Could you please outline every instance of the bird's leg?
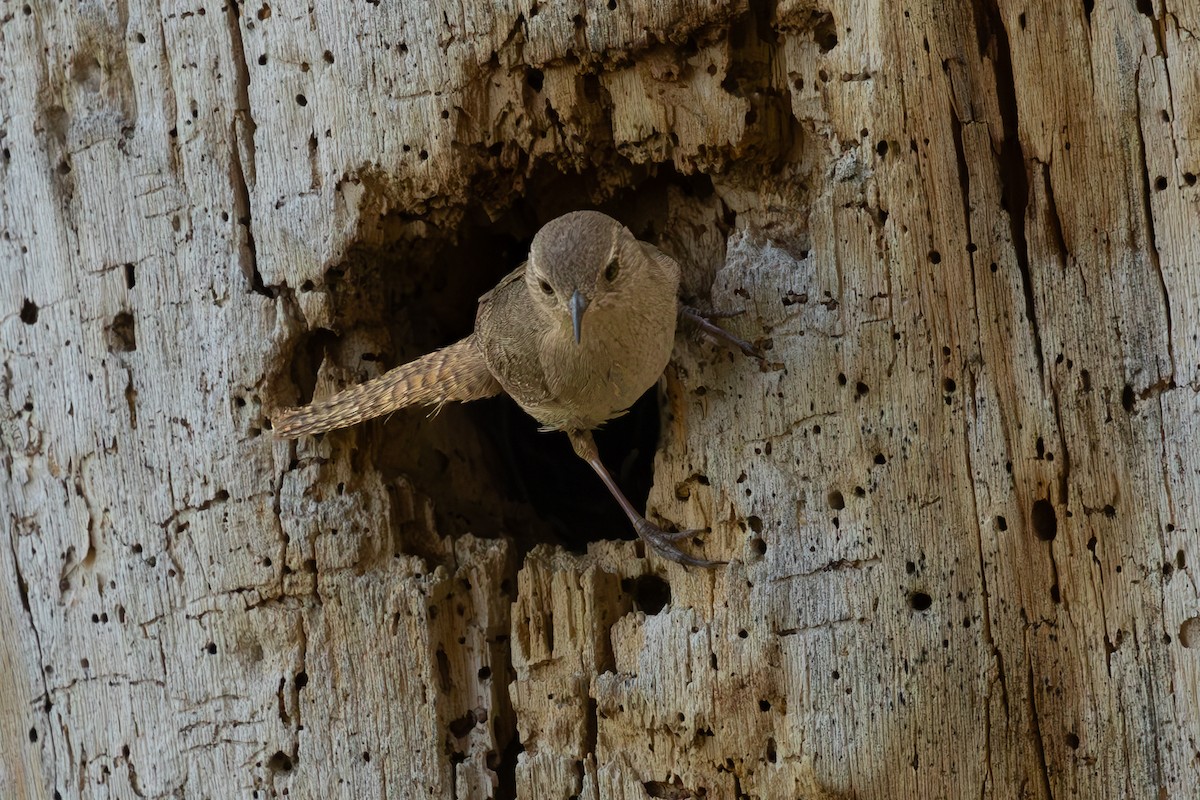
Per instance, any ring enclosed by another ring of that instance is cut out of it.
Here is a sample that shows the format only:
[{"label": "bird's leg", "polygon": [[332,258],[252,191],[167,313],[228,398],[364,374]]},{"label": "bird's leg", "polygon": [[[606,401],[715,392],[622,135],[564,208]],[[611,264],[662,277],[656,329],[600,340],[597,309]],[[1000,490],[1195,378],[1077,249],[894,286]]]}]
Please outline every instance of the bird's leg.
[{"label": "bird's leg", "polygon": [[743,312],[722,312],[704,313],[695,308],[680,304],[679,309],[679,314],[693,323],[706,335],[720,343],[738,350],[748,356],[761,360],[764,356],[754,346],[714,323],[712,319],[736,316]]},{"label": "bird's leg", "polygon": [[700,532],[695,530],[676,532],[666,532],[650,522],[634,508],[617,485],[609,472],[600,459],[591,431],[572,430],[567,432],[575,453],[592,467],[631,521],[640,538],[652,549],[665,558],[686,565],[712,567],[724,563],[706,560],[684,553],[674,543]]}]

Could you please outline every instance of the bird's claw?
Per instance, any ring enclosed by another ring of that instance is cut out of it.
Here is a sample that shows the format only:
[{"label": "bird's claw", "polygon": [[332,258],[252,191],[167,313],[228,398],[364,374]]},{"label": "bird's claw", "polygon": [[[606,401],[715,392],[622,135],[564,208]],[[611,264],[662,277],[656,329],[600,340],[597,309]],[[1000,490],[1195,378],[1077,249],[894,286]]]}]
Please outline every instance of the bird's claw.
[{"label": "bird's claw", "polygon": [[744,312],[742,310],[727,312],[702,312],[692,307],[682,306],[681,311],[683,315],[690,320],[709,338],[717,342],[738,350],[745,355],[765,362],[765,356],[751,344],[713,322],[711,319],[735,316]]},{"label": "bird's claw", "polygon": [[693,309],[698,315],[710,320],[734,318],[745,313],[745,308],[743,308],[721,311],[714,310],[700,311],[697,309]]},{"label": "bird's claw", "polygon": [[701,530],[687,530],[675,532],[664,531],[645,519],[635,526],[639,536],[648,546],[662,557],[680,564],[708,568],[719,566],[728,563],[723,561],[712,561],[688,554],[679,549],[675,543],[699,534]]},{"label": "bird's claw", "polygon": [[761,361],[765,360],[765,356],[756,348],[750,343],[723,329],[719,329],[723,332],[716,338],[727,343],[749,357],[757,359]]}]

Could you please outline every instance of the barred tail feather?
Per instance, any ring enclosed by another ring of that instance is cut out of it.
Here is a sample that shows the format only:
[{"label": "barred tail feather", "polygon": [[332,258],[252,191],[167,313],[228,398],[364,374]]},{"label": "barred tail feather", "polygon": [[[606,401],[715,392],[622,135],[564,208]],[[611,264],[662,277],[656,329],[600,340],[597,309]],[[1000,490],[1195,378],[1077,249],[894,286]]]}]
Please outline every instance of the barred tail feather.
[{"label": "barred tail feather", "polygon": [[503,389],[489,371],[475,337],[471,335],[458,342],[397,367],[374,379],[346,389],[327,399],[301,407],[280,409],[271,418],[277,437],[294,438],[345,427],[387,414],[410,405],[439,405],[446,402],[481,399],[499,394]]}]

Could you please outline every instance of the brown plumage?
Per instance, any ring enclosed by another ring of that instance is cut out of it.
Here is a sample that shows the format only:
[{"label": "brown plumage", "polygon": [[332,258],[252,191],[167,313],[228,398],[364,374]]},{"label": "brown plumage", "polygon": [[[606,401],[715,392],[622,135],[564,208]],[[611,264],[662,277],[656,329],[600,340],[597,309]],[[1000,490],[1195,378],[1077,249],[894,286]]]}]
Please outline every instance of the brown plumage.
[{"label": "brown plumage", "polygon": [[696,532],[666,533],[648,521],[626,499],[600,461],[590,431],[627,410],[659,378],[670,358],[676,329],[680,271],[676,262],[650,245],[639,241],[616,220],[594,211],[578,211],[550,221],[535,235],[528,260],[480,299],[474,334],[459,342],[398,367],[373,380],[307,406],[280,410],[272,417],[277,435],[290,438],[344,427],[412,405],[437,405],[451,401],[468,401],[506,393],[548,430],[566,431],[577,454],[595,470],[648,545],[659,554],[681,563],[711,567],[716,563],[680,552],[675,542]]}]

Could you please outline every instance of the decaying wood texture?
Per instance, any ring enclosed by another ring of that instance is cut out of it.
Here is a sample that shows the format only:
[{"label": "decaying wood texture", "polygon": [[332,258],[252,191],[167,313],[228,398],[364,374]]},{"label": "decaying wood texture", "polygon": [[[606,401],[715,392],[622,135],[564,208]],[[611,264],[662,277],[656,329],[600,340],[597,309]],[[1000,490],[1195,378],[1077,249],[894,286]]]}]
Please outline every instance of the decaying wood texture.
[{"label": "decaying wood texture", "polygon": [[[0,505],[0,781],[5,797],[1188,798],[1200,783],[1200,515],[1200,6],[1183,0],[948,3],[666,0],[212,4],[84,3],[0,3]],[[506,455],[500,405],[410,414],[297,445],[272,438],[269,410],[328,393],[468,331],[476,297],[515,263],[536,226],[563,210],[600,206],[682,260],[689,297],[712,308],[746,310],[729,325],[768,350],[766,367],[683,337],[661,388],[663,421],[649,502],[652,518],[711,530],[695,548],[728,567],[689,571],[647,555],[616,525],[582,554],[553,543]]]}]

